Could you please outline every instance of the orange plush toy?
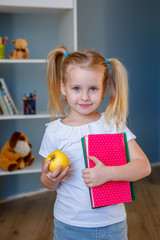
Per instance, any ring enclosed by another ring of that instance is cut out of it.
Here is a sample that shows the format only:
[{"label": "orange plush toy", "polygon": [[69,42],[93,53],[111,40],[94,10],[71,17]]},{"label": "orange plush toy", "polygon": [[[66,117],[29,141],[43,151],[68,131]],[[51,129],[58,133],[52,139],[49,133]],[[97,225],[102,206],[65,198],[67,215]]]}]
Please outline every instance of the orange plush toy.
[{"label": "orange plush toy", "polygon": [[31,152],[32,145],[29,143],[29,139],[23,133],[19,132],[14,132],[7,142],[6,142],[1,151],[0,156],[0,167],[5,170],[8,171],[13,171],[15,170],[24,168],[24,167],[29,165],[33,162],[34,158],[34,157]]},{"label": "orange plush toy", "polygon": [[27,47],[28,41],[25,39],[15,39],[17,40],[13,40],[12,42],[15,46],[16,49],[15,50],[10,52],[10,58],[13,59],[28,59],[29,53],[29,51]]}]

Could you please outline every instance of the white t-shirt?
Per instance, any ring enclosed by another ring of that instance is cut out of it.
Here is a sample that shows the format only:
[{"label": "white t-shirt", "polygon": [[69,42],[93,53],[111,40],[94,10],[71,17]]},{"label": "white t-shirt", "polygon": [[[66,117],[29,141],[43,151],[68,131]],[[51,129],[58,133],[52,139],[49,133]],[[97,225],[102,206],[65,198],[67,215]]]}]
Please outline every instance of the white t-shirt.
[{"label": "white t-shirt", "polygon": [[[39,153],[42,157],[47,158],[48,154],[53,151],[57,150],[61,150],[68,156],[71,168],[68,174],[59,185],[57,189],[57,197],[56,201],[54,205],[54,215],[56,219],[70,225],[82,227],[100,227],[105,226],[116,223],[122,221],[126,219],[126,213],[125,209],[124,204],[120,204],[94,209],[92,209],[90,201],[89,190],[86,186],[82,177],[82,171],[85,167],[81,138],[89,134],[98,134],[113,133],[117,133],[116,127],[110,128],[107,124],[105,120],[104,113],[102,113],[100,119],[94,122],[80,126],[72,126],[64,125],[60,118],[48,124],[42,141]],[[136,137],[127,127],[121,131],[127,133],[127,141],[128,141]]]}]

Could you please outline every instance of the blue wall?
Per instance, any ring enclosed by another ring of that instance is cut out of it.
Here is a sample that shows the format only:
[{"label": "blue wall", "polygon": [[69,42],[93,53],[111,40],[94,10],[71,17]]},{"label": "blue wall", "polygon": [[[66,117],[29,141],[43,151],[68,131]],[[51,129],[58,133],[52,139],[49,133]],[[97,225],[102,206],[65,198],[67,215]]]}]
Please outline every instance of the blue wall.
[{"label": "blue wall", "polygon": [[[160,72],[159,68],[160,64],[160,47],[159,49],[160,37],[159,25],[160,19],[160,2],[157,0],[152,1],[148,0],[137,0],[131,1],[123,0],[119,1],[115,0],[102,0],[98,1],[94,0],[82,0],[78,2],[78,25],[79,33],[78,37],[79,43],[79,48],[90,48],[99,50],[105,57],[115,57],[121,60],[128,70],[130,94],[129,103],[130,113],[128,119],[128,125],[137,137],[137,141],[148,156],[151,163],[158,162],[160,161],[159,147],[160,133],[159,127],[160,99],[159,95],[160,85],[159,81],[160,76]],[[105,109],[105,104],[103,103],[101,110]]]}]

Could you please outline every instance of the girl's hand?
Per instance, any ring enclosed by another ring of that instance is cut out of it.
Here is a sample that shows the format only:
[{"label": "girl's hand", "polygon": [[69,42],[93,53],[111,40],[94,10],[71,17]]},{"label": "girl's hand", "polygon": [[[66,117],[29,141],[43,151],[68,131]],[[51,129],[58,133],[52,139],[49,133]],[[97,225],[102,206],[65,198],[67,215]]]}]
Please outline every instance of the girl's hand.
[{"label": "girl's hand", "polygon": [[89,188],[101,185],[108,181],[109,181],[108,175],[109,171],[109,167],[105,166],[102,162],[95,157],[93,156],[88,156],[88,159],[92,160],[96,165],[92,168],[86,168],[83,170],[82,171],[83,175],[82,176],[87,187],[89,187]]},{"label": "girl's hand", "polygon": [[47,161],[44,165],[44,172],[47,178],[53,182],[56,183],[58,183],[63,180],[63,179],[67,174],[69,170],[70,167],[69,166],[67,167],[66,168],[63,172],[60,173],[60,171],[61,171],[63,167],[62,166],[58,166],[56,170],[54,172],[50,172],[49,169],[50,161]]},{"label": "girl's hand", "polygon": [[147,157],[144,153],[143,151],[136,142],[134,138],[128,142],[128,144],[129,152],[131,161],[126,164],[119,166],[106,166],[100,161],[97,158],[88,156],[89,159],[93,161],[96,165],[94,168],[89,169],[87,168],[82,171],[83,173],[82,177],[84,178],[84,182],[86,183],[87,187],[93,187],[98,186],[106,182],[111,181],[126,181],[133,182],[138,180],[149,175],[151,172],[151,168],[150,163]]},{"label": "girl's hand", "polygon": [[49,167],[50,161],[47,161],[47,163],[45,157],[43,160],[43,163],[41,175],[41,181],[42,185],[46,187],[47,188],[52,190],[57,188],[59,184],[64,178],[67,175],[70,168],[70,166],[66,167],[66,169],[62,172],[61,173],[62,167],[63,166],[59,166],[54,172],[50,172],[49,169]]}]

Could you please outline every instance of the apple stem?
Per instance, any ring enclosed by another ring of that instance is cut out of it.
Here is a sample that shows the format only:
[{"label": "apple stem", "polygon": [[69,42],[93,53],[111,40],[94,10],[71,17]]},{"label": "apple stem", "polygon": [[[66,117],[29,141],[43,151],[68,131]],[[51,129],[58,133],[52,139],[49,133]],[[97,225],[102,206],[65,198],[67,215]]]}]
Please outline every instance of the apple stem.
[{"label": "apple stem", "polygon": [[55,159],[55,155],[54,153],[51,157],[51,160]]}]

